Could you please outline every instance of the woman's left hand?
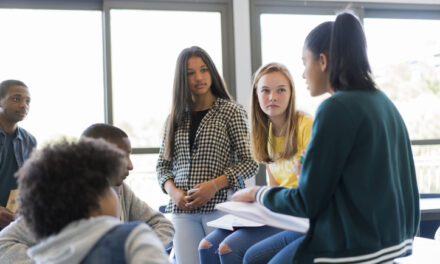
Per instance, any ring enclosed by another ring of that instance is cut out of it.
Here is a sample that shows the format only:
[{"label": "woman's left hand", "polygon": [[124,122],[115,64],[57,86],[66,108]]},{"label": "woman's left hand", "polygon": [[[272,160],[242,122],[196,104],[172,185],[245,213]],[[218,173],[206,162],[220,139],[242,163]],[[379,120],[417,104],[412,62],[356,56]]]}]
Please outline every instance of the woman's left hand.
[{"label": "woman's left hand", "polygon": [[259,188],[259,186],[252,186],[254,187],[249,187],[238,191],[234,193],[232,197],[232,201],[247,202],[254,202],[255,200],[255,195],[257,191]]},{"label": "woman's left hand", "polygon": [[185,197],[188,201],[192,202],[186,203],[186,207],[193,209],[204,206],[216,193],[218,189],[216,183],[212,180],[210,181],[204,182],[193,187],[193,189],[194,189],[198,188],[199,190],[192,194]]}]

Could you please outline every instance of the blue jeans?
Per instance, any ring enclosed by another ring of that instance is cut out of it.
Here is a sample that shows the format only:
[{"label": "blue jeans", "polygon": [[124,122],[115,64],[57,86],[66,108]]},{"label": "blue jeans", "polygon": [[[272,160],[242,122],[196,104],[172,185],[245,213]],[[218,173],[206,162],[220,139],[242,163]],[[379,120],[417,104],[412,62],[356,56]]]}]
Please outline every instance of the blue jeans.
[{"label": "blue jeans", "polygon": [[207,222],[214,220],[224,215],[225,213],[219,211],[215,211],[208,214],[187,214],[183,213],[177,214],[172,214],[171,217],[175,230],[173,242],[176,258],[178,264],[193,264],[199,262],[198,249],[198,245],[203,238],[215,229],[206,225]]},{"label": "blue jeans", "polygon": [[295,254],[297,248],[301,243],[305,237],[305,235],[292,231],[283,231],[261,241],[257,243],[251,247],[247,250],[243,260],[244,264],[250,263],[252,264],[267,263],[271,264],[288,263],[293,263],[293,257]]},{"label": "blue jeans", "polygon": [[[235,231],[231,231],[222,229],[217,229],[206,237],[205,240],[209,241],[212,247],[205,249],[199,249],[200,261],[201,264],[208,264],[223,263],[227,264],[242,263],[245,253],[249,247],[262,240],[282,231],[282,229],[280,229],[268,226],[264,226],[260,227],[253,227],[241,228]],[[218,250],[219,246],[222,242],[228,245],[232,250],[231,252],[224,254],[219,254]]]}]

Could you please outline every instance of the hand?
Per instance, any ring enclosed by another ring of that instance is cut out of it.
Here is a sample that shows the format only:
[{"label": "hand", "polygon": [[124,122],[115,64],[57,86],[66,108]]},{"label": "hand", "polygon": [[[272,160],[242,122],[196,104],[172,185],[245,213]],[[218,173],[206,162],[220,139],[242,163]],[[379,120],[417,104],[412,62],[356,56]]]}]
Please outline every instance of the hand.
[{"label": "hand", "polygon": [[11,222],[15,219],[16,216],[15,213],[14,213],[8,209],[4,207],[0,206],[0,228],[3,228],[7,226]]},{"label": "hand", "polygon": [[204,182],[195,186],[193,189],[198,188],[200,189],[196,192],[190,195],[185,197],[186,198],[188,202],[187,202],[186,206],[192,209],[196,209],[196,208],[204,206],[216,193],[218,189],[216,183],[212,180],[210,181]]},{"label": "hand", "polygon": [[182,190],[177,188],[173,188],[169,193],[170,196],[174,203],[181,209],[185,211],[193,210],[186,206],[187,200],[185,197],[186,197],[186,192]]},{"label": "hand", "polygon": [[257,191],[260,187],[258,186],[252,186],[254,187],[249,187],[238,191],[234,193],[232,197],[232,201],[249,202],[254,202],[255,200],[255,195]]}]

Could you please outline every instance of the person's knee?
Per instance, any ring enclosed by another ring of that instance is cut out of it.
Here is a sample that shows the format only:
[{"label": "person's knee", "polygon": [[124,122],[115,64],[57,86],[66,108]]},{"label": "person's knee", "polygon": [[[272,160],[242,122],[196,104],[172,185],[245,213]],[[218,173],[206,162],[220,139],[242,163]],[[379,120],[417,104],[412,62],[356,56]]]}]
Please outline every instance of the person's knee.
[{"label": "person's knee", "polygon": [[246,251],[243,258],[243,262],[242,263],[244,264],[253,263],[254,259],[253,261],[253,257],[251,253],[250,255],[248,251]]},{"label": "person's knee", "polygon": [[212,247],[212,245],[208,240],[204,239],[203,238],[199,244],[199,249],[208,249],[208,248]]},{"label": "person's knee", "polygon": [[232,250],[229,245],[223,242],[223,243],[220,244],[219,249],[219,254],[226,254],[232,252]]}]

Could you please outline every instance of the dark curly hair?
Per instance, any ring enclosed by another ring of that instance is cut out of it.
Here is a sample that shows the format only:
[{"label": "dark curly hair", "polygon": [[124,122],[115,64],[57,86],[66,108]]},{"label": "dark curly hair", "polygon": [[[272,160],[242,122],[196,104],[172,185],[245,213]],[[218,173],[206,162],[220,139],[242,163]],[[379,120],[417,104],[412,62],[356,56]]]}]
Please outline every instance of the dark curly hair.
[{"label": "dark curly hair", "polygon": [[109,178],[119,176],[124,165],[124,153],[102,139],[84,138],[77,142],[62,141],[46,147],[32,154],[30,158],[17,173],[18,181],[18,190],[19,213],[23,216],[26,223],[37,238],[41,239],[57,233],[66,226],[73,221],[88,217],[90,212],[99,208],[98,198],[110,187]]}]

